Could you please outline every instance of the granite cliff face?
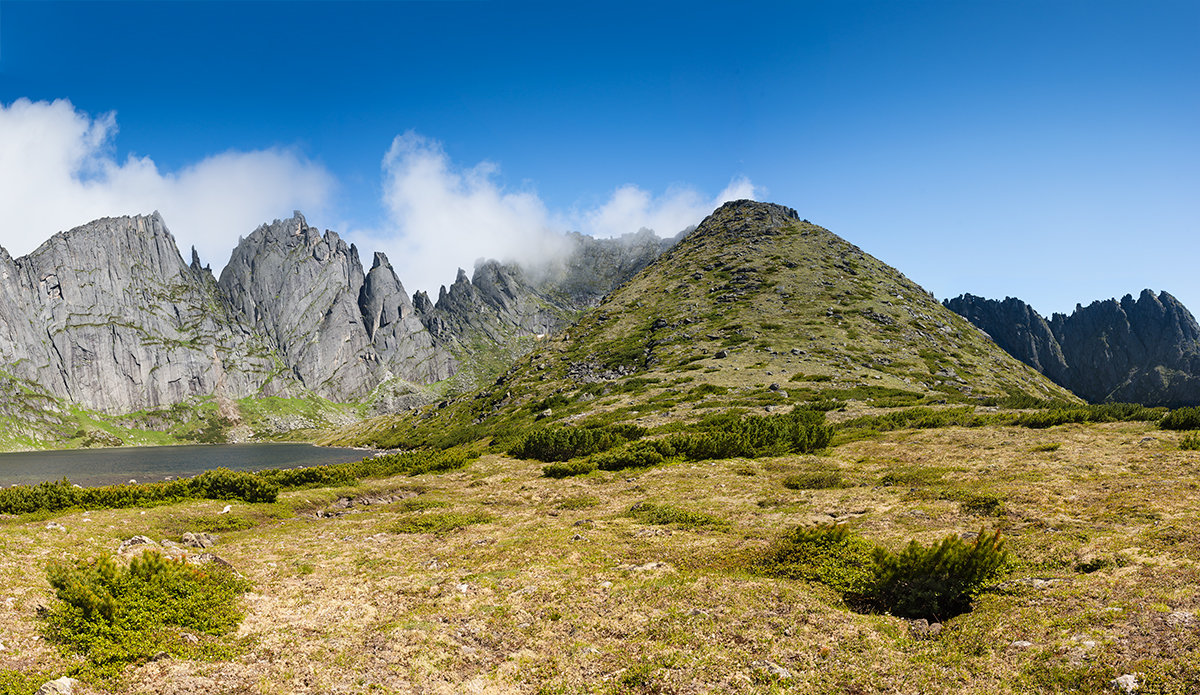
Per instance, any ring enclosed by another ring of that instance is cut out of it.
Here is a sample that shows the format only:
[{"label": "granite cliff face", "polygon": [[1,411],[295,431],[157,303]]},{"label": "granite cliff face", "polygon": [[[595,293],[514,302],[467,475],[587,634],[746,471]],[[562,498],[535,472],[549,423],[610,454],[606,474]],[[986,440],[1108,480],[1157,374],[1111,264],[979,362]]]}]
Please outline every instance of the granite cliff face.
[{"label": "granite cliff face", "polygon": [[364,273],[357,250],[331,231],[319,232],[300,215],[263,225],[240,241],[218,282],[194,254],[187,265],[160,215],[107,218],[55,235],[30,255],[15,260],[0,248],[0,375],[27,390],[110,414],[171,405],[199,395],[230,399],[267,395],[300,396],[310,392],[341,403],[371,398],[382,408],[404,407],[419,399],[424,386],[452,377],[478,351],[502,344],[511,352],[514,339],[553,332],[567,324],[583,309],[657,257],[664,244],[650,234],[631,240],[594,240],[573,235],[570,253],[557,265],[533,271],[491,261],[480,264],[471,281],[463,274],[433,303],[421,292],[411,300],[384,253],[375,253],[371,269]]},{"label": "granite cliff face", "polygon": [[102,412],[116,413],[180,402],[191,396],[213,394],[234,399],[252,394],[285,395],[297,390],[295,380],[277,369],[269,344],[235,317],[206,269],[185,264],[159,214],[147,216],[106,218],[54,236],[26,257],[14,260],[5,252],[0,252],[0,358],[11,375],[29,382],[50,395]]},{"label": "granite cliff face", "polygon": [[1200,327],[1190,312],[1173,295],[1144,290],[1136,300],[1130,294],[1119,300],[1096,301],[1086,307],[1078,305],[1071,315],[1055,313],[1048,322],[1020,299],[990,300],[967,294],[945,301],[945,305],[989,334],[999,346],[1061,385],[1092,402],[1115,401],[1169,406],[1200,405]]}]

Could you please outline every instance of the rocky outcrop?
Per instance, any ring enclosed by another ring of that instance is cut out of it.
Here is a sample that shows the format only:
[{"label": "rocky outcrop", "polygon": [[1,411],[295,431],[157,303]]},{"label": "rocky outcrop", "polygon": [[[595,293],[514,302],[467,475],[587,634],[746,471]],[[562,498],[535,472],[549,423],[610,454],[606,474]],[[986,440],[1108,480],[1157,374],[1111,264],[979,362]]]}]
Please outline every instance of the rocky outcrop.
[{"label": "rocky outcrop", "polygon": [[15,260],[0,252],[0,357],[12,375],[36,384],[51,395],[95,410],[116,413],[177,403],[193,396],[214,394],[236,398],[256,393],[287,394],[297,386],[290,376],[278,373],[268,345],[234,316],[207,270],[186,265],[159,214],[146,216],[106,218],[54,236],[29,255]]},{"label": "rocky outcrop", "polygon": [[215,396],[226,401],[257,395],[296,396],[311,392],[339,402],[370,400],[382,409],[409,407],[429,398],[422,387],[454,376],[477,353],[501,345],[505,356],[526,348],[518,339],[558,331],[581,311],[657,257],[664,243],[648,232],[616,240],[594,240],[577,234],[566,237],[567,251],[555,261],[531,270],[494,261],[481,262],[470,280],[464,273],[433,303],[422,291],[410,298],[385,255],[376,252],[369,272],[363,272],[357,249],[331,231],[318,232],[299,214],[261,226],[238,243],[218,282],[193,249],[186,264],[161,217],[154,215],[105,218],[56,235],[28,256],[16,259],[0,248],[0,381],[7,392],[23,394],[21,400],[51,403],[58,399],[110,414],[171,405],[195,397]]},{"label": "rocky outcrop", "polygon": [[1130,294],[1119,300],[1096,301],[1086,307],[1078,305],[1071,315],[1055,313],[1048,322],[1019,299],[990,300],[967,294],[946,301],[945,305],[989,334],[999,346],[1061,385],[1092,402],[1117,401],[1169,406],[1200,405],[1200,327],[1190,312],[1173,295],[1144,290],[1136,300]]}]

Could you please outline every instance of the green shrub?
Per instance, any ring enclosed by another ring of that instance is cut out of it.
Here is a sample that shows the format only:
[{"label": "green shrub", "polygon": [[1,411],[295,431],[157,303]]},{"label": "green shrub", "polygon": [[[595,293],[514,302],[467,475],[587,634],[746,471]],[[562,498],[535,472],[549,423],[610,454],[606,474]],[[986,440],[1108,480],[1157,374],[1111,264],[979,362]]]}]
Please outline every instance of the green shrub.
[{"label": "green shrub", "polygon": [[995,494],[987,493],[964,493],[959,497],[960,508],[963,512],[980,516],[1003,516],[1006,511],[1004,500]]},{"label": "green shrub", "polygon": [[436,513],[416,513],[402,518],[395,523],[391,530],[396,533],[427,533],[438,534],[447,533],[471,525],[487,523],[493,520],[491,516],[482,512],[463,513],[459,512],[440,512]]},{"label": "green shrub", "polygon": [[797,527],[788,531],[772,544],[755,566],[755,570],[768,575],[806,581],[820,582],[846,594],[856,595],[865,591],[871,582],[874,547],[867,541],[854,534],[844,525],[820,525],[813,527]]},{"label": "green shrub", "polygon": [[949,536],[941,542],[927,547],[913,540],[898,554],[878,547],[874,555],[874,577],[864,597],[869,604],[902,617],[944,620],[969,610],[971,601],[979,592],[999,579],[1007,563],[1007,555],[999,531],[989,536],[981,531],[973,543],[966,543],[956,536]]},{"label": "green shrub", "polygon": [[842,483],[840,472],[836,471],[812,471],[787,476],[782,483],[785,488],[797,490],[810,489],[828,489],[841,487]]},{"label": "green shrub", "polygon": [[583,475],[593,472],[597,469],[597,465],[593,460],[587,459],[578,459],[570,461],[552,463],[544,466],[542,470],[545,477],[559,479],[572,476]]},{"label": "green shrub", "polygon": [[654,503],[646,501],[633,505],[628,514],[646,524],[661,525],[675,525],[686,528],[708,527],[713,528],[725,528],[729,525],[727,521],[714,515],[682,509],[668,505]]},{"label": "green shrub", "polygon": [[1182,437],[1179,445],[1181,450],[1200,450],[1200,432],[1189,432]]},{"label": "green shrub", "polygon": [[675,447],[668,441],[662,440],[632,442],[620,448],[601,453],[592,457],[595,466],[601,470],[610,471],[657,466],[676,454]]},{"label": "green shrub", "polygon": [[672,434],[667,441],[681,457],[690,460],[725,459],[739,457],[749,458],[790,453],[810,453],[827,447],[832,439],[833,429],[824,424],[824,412],[798,408],[787,414],[762,416],[753,415],[743,416],[730,412],[709,415],[694,426],[697,431]]},{"label": "green shrub", "polygon": [[841,592],[847,600],[862,607],[889,612],[902,617],[944,620],[969,610],[972,599],[1002,576],[1007,566],[1007,556],[999,531],[990,536],[982,533],[969,545],[954,535],[928,548],[913,540],[900,554],[875,546],[853,533],[845,526],[822,525],[808,528],[798,527],[788,531],[773,543],[754,565],[756,571],[773,576],[823,583]]},{"label": "green shrub", "polygon": [[208,499],[239,499],[249,502],[274,502],[277,498],[279,487],[278,483],[248,472],[233,471],[227,468],[218,468],[203,473],[187,481],[195,496]]},{"label": "green shrub", "polygon": [[1200,430],[1200,408],[1196,407],[1185,407],[1171,410],[1163,416],[1159,423],[1160,428],[1164,429],[1179,430]]},{"label": "green shrub", "polygon": [[73,485],[66,479],[29,486],[0,488],[0,513],[19,514],[60,511],[73,508],[101,509],[146,506],[192,499],[239,499],[249,502],[275,502],[280,490],[350,485],[362,478],[378,478],[404,474],[412,475],[453,470],[464,467],[473,459],[473,455],[458,451],[419,450],[378,456],[356,462],[291,469],[271,469],[253,473],[217,468],[190,479],[166,482],[81,488]]},{"label": "green shrub", "polygon": [[[198,568],[146,551],[124,568],[108,557],[86,562],[52,564],[46,574],[58,600],[44,616],[43,632],[48,640],[59,645],[65,653],[85,656],[89,665],[86,670],[101,678],[117,676],[126,665],[143,663],[163,652],[178,658],[229,658],[234,652],[232,645],[218,639],[233,630],[243,618],[239,598],[251,585],[223,567]],[[201,638],[195,642],[183,639],[182,630]]]},{"label": "green shrub", "polygon": [[866,429],[882,432],[903,429],[938,428],[952,426],[972,427],[984,424],[984,420],[975,414],[972,408],[966,407],[939,409],[924,407],[915,407],[880,415],[859,417],[840,423],[838,427],[843,430]]},{"label": "green shrub", "polygon": [[535,430],[525,435],[509,452],[518,458],[539,460],[545,462],[564,461],[601,452],[639,438],[645,434],[645,429],[632,425],[617,424],[598,427],[549,427]]}]

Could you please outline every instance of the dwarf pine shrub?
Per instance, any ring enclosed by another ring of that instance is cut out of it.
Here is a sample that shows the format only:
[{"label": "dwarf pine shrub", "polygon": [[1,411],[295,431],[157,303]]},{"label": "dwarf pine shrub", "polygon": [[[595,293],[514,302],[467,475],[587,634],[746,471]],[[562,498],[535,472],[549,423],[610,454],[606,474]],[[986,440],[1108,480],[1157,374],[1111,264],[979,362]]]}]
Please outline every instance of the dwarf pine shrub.
[{"label": "dwarf pine shrub", "polygon": [[874,559],[874,577],[864,597],[870,604],[903,617],[942,620],[970,610],[970,602],[979,592],[999,579],[1006,565],[1007,555],[999,530],[989,536],[981,531],[972,543],[966,543],[957,536],[949,536],[941,542],[927,547],[913,540],[898,554],[882,548],[876,549]]},{"label": "dwarf pine shrub", "polygon": [[525,435],[509,452],[518,458],[539,460],[545,462],[564,461],[605,451],[625,443],[639,438],[645,434],[645,429],[632,425],[618,424],[599,427],[548,427],[535,430]]},{"label": "dwarf pine shrub", "polygon": [[550,478],[564,478],[572,476],[588,474],[596,470],[597,466],[595,462],[589,459],[578,459],[569,461],[551,463],[543,467],[543,476]]},{"label": "dwarf pine shrub", "polygon": [[1200,450],[1200,432],[1190,432],[1181,438],[1179,446],[1181,450]]},{"label": "dwarf pine shrub", "polygon": [[[235,650],[231,644],[218,639],[232,631],[243,618],[239,598],[251,585],[223,567],[199,568],[147,551],[124,567],[109,558],[49,565],[47,576],[57,600],[44,617],[43,632],[47,640],[59,645],[66,654],[79,654],[89,662],[84,670],[102,678],[117,676],[126,665],[143,663],[160,653],[186,659],[229,658]],[[199,640],[183,639],[183,632],[189,632]]]},{"label": "dwarf pine shrub", "polygon": [[944,620],[969,610],[972,599],[1002,576],[1007,566],[1007,555],[999,531],[990,536],[982,532],[971,544],[953,536],[927,547],[913,540],[899,553],[875,546],[853,533],[844,525],[793,528],[775,541],[755,564],[757,570],[768,575],[823,583],[839,591],[850,603],[908,618]]},{"label": "dwarf pine shrub", "polygon": [[1164,429],[1179,430],[1200,430],[1200,408],[1196,407],[1184,407],[1171,410],[1164,415],[1159,423],[1160,428]]}]

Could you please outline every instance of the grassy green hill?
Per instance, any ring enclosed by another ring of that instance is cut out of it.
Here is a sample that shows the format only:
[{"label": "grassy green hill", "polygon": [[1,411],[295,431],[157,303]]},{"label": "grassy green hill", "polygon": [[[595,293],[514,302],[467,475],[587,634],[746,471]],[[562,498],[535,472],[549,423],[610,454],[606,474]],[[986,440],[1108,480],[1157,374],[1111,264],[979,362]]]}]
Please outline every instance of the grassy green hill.
[{"label": "grassy green hill", "polygon": [[1076,398],[998,348],[992,341],[899,272],[828,231],[798,218],[794,211],[777,205],[743,201],[723,205],[686,238],[583,316],[577,324],[523,358],[491,386],[419,412],[364,421],[324,441],[389,446],[460,442],[482,437],[507,438],[533,424],[629,422],[652,426],[675,420],[690,420],[731,408],[765,409],[850,404],[850,409],[947,403],[984,404],[1015,396],[1072,401]]}]

